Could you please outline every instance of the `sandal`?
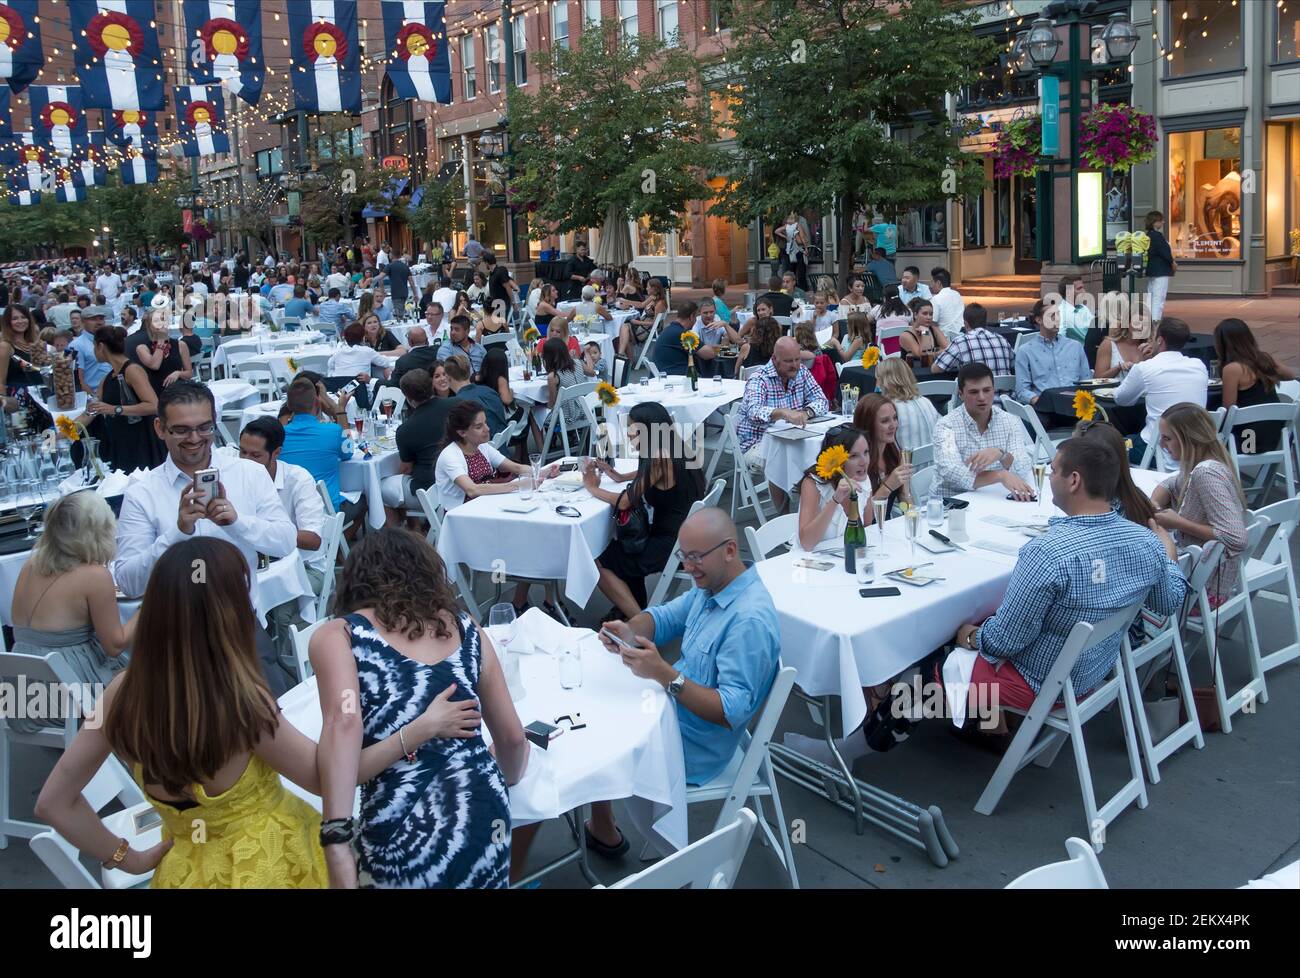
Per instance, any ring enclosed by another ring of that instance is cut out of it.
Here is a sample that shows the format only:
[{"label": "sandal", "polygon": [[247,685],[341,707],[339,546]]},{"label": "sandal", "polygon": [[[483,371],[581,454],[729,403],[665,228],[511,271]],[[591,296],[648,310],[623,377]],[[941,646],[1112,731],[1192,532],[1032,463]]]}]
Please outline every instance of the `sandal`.
[{"label": "sandal", "polygon": [[613,859],[619,859],[628,852],[630,845],[624,834],[619,830],[620,842],[614,846],[610,846],[595,838],[590,829],[588,822],[584,826],[585,843],[588,849],[606,858]]}]

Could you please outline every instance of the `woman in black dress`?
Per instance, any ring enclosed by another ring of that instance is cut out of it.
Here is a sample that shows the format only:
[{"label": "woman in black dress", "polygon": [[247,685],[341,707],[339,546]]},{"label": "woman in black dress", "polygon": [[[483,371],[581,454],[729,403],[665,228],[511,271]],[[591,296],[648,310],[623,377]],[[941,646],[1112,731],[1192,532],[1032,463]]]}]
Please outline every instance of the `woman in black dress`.
[{"label": "woman in black dress", "polygon": [[150,309],[146,316],[144,326],[126,340],[124,351],[126,356],[143,367],[154,390],[156,396],[160,396],[164,388],[181,379],[192,379],[193,372],[188,348],[181,340],[171,340],[168,321],[170,311]]},{"label": "woman in black dress", "polygon": [[[623,476],[598,459],[583,479],[590,494],[615,506],[617,517],[647,504],[654,509],[647,542],[639,553],[630,553],[623,542],[615,538],[597,560],[599,589],[615,605],[610,615],[632,618],[648,605],[645,577],[662,572],[676,543],[680,526],[688,517],[691,505],[705,495],[705,480],[700,466],[690,464],[686,448],[668,411],[657,402],[634,405],[628,415],[629,439],[641,458],[636,473]],[[620,494],[599,487],[600,474],[631,485]]]},{"label": "woman in black dress", "polygon": [[[1230,318],[1221,321],[1215,329],[1213,339],[1223,381],[1222,404],[1225,409],[1236,406],[1243,408],[1264,404],[1279,404],[1277,385],[1284,380],[1294,380],[1297,374],[1260,349],[1248,325],[1242,319]],[[1239,453],[1247,453],[1244,441],[1247,428],[1253,429],[1254,437],[1248,453],[1263,453],[1276,451],[1281,439],[1282,422],[1261,422],[1257,424],[1234,426],[1233,433]]]},{"label": "woman in black dress", "polygon": [[39,328],[31,310],[18,303],[7,305],[0,319],[0,407],[9,411],[17,410],[19,390],[43,385],[40,368],[50,363],[51,359],[45,345],[40,339]]},{"label": "woman in black dress", "polygon": [[166,457],[166,448],[154,431],[153,419],[157,413],[157,396],[144,367],[128,358],[125,351],[127,333],[121,327],[103,326],[95,332],[94,353],[97,360],[109,364],[110,372],[104,377],[94,398],[89,402],[87,410],[99,416],[92,430],[101,440],[100,457],[115,469],[129,473],[139,468],[150,469],[160,465]]}]

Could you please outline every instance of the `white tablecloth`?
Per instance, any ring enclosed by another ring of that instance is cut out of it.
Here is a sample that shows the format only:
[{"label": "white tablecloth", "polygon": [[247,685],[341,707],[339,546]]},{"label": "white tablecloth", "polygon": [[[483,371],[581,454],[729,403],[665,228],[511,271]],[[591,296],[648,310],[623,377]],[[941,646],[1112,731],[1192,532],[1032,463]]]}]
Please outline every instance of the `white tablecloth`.
[{"label": "white tablecloth", "polygon": [[[862,687],[882,684],[954,637],[959,625],[991,615],[1000,603],[1017,558],[973,547],[974,542],[987,540],[1021,547],[1031,539],[1023,533],[989,524],[983,517],[999,515],[1023,522],[1045,523],[1051,515],[1063,515],[1049,503],[1019,503],[1006,500],[1003,486],[989,486],[964,495],[971,503],[966,512],[967,551],[935,555],[917,547],[916,563],[934,562],[924,570],[947,579],[920,588],[885,580],[881,574],[913,563],[901,518],[886,523],[886,549],[882,558],[877,526],[866,528],[877,577],[874,586],[897,586],[903,593],[897,597],[860,598],[856,581],[843,571],[842,557],[827,556],[836,566],[825,572],[796,567],[796,561],[807,555],[787,553],[758,563],[759,574],[772,596],[781,626],[783,661],[798,670],[797,683],[808,694],[840,696],[845,733],[856,729],[866,717]],[[1159,481],[1159,473],[1134,469],[1135,482],[1147,492]],[[929,527],[923,517],[919,533],[926,536]]]},{"label": "white tablecloth", "polygon": [[[557,659],[545,654],[519,656],[523,683],[528,693],[515,705],[523,725],[538,719],[550,723],[562,715],[580,713],[587,729],[567,730],[543,750],[533,745],[524,778],[509,789],[512,824],[520,826],[559,817],[583,805],[602,800],[624,799],[628,814],[641,833],[676,850],[688,842],[685,796],[685,777],[680,734],[674,706],[658,684],[634,677],[616,655],[606,652],[589,629],[572,630],[586,637],[579,644],[583,662],[583,684],[568,691],[559,686]],[[305,735],[319,741],[322,721],[315,677],[284,694],[280,700],[284,716]],[[294,791],[319,808],[320,800],[295,787]],[[486,725],[482,727],[484,738],[490,740]]]},{"label": "white tablecloth", "polygon": [[[336,346],[328,343],[327,342],[266,352],[255,355],[240,363],[240,367],[259,367],[272,369],[285,376],[293,376],[296,372],[288,362],[291,358],[297,361],[306,356],[330,356],[336,351]],[[325,373],[324,369],[317,372]]]},{"label": "white tablecloth", "polygon": [[649,386],[633,385],[620,389],[620,402],[606,411],[610,424],[610,435],[618,447],[624,444],[626,418],[632,407],[640,403],[658,402],[664,406],[677,424],[683,437],[688,440],[697,437],[701,425],[716,412],[741,399],[744,393],[744,381],[723,378],[720,383],[712,378],[701,378],[698,392],[691,392],[684,376],[650,380]]},{"label": "white tablecloth", "polygon": [[[811,425],[804,429],[798,429],[783,423],[778,423],[763,436],[763,449],[765,461],[765,478],[784,492],[797,485],[805,471],[814,464],[825,433],[838,425],[850,422],[849,418],[837,416],[832,420]],[[817,432],[813,435],[802,436],[803,431]]]},{"label": "white tablecloth", "polygon": [[[563,580],[567,598],[584,608],[599,579],[594,557],[602,553],[614,536],[610,505],[591,496],[585,489],[562,493],[549,490],[545,487],[526,503],[518,493],[480,496],[448,511],[438,538],[438,550],[450,568],[462,563],[477,571],[491,572],[499,569],[509,576],[535,580]],[[557,504],[575,507],[581,514],[580,518],[564,517],[555,512]],[[633,471],[636,460],[616,460],[618,471]],[[505,509],[534,505],[538,508],[528,513],[507,513]],[[607,479],[602,483],[607,490],[623,488]]]},{"label": "white tablecloth", "polygon": [[259,332],[255,330],[245,337],[224,342],[213,352],[212,361],[213,370],[228,370],[229,357],[232,353],[255,352],[260,354],[278,351],[287,348],[292,349],[321,343],[324,337],[319,331],[307,330],[282,333]]},{"label": "white tablecloth", "polygon": [[218,418],[228,409],[232,411],[251,407],[261,403],[260,394],[251,384],[236,378],[209,381],[206,386],[212,391],[216,405],[216,411]]},{"label": "white tablecloth", "polygon": [[[623,323],[640,315],[640,311],[633,309],[623,310],[611,308],[611,320],[606,320],[598,316],[589,326],[592,332],[602,332],[616,338]],[[576,300],[568,300],[557,303],[556,307],[566,318],[572,315],[578,304]],[[571,322],[571,334],[577,335],[575,325]]]}]

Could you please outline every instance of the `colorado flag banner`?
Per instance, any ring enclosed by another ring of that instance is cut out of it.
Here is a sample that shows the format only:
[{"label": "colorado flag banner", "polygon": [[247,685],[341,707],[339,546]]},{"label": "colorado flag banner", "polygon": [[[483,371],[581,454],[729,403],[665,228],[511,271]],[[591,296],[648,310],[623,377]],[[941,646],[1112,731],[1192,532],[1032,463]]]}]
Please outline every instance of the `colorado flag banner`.
[{"label": "colorado flag banner", "polygon": [[400,98],[446,103],[451,101],[450,65],[444,26],[444,0],[384,0],[382,7],[388,59],[387,74]]},{"label": "colorado flag banner", "polygon": [[224,112],[225,90],[219,85],[197,86],[180,86],[175,89],[175,102],[179,133],[185,157],[209,156],[230,151],[229,134],[225,131]]},{"label": "colorado flag banner", "polygon": [[184,13],[187,30],[188,60],[191,81],[200,85],[222,84],[250,105],[256,105],[260,99],[265,77],[262,37],[260,0],[184,0]]},{"label": "colorado flag banner", "polygon": [[83,104],[83,94],[79,86],[54,86],[32,85],[29,90],[31,117],[36,142],[64,156],[71,154],[74,149],[86,145],[88,141],[88,127]]},{"label": "colorado flag banner", "polygon": [[38,0],[6,0],[0,3],[0,80],[7,81],[13,92],[21,92],[36,79],[45,62],[38,16]]},{"label": "colorado flag banner", "polygon": [[12,119],[10,99],[10,92],[6,89],[0,88],[0,139],[7,139],[12,136]]},{"label": "colorado flag banner", "polygon": [[85,199],[86,195],[85,187],[78,182],[80,175],[78,170],[72,167],[67,160],[61,160],[56,167],[53,175],[54,179],[56,200],[61,203],[77,202]]},{"label": "colorado flag banner", "polygon": [[79,151],[73,154],[72,163],[77,169],[81,186],[104,186],[107,182],[105,135],[102,131],[92,131],[88,133],[89,139],[88,144]]},{"label": "colorado flag banner", "polygon": [[148,152],[132,145],[124,149],[119,167],[119,175],[124,185],[138,185],[158,182],[158,165],[156,157],[152,151]]},{"label": "colorado flag banner", "polygon": [[291,67],[296,109],[310,112],[343,112],[361,114],[360,56],[357,29],[357,0],[298,0],[288,6]]},{"label": "colorado flag banner", "polygon": [[86,106],[107,109],[139,109],[160,110],[164,109],[163,70],[156,27],[152,27],[155,5],[149,0],[77,0],[67,5],[71,20],[75,57]]},{"label": "colorado flag banner", "polygon": [[46,150],[36,143],[32,132],[15,132],[12,145],[13,151],[7,163],[7,168],[11,176],[11,184],[16,188],[22,188],[38,194],[42,185],[43,167],[47,158]]},{"label": "colorado flag banner", "polygon": [[155,151],[159,144],[159,135],[156,119],[151,111],[129,110],[103,111],[105,132],[107,140],[116,146],[123,148],[133,145]]}]

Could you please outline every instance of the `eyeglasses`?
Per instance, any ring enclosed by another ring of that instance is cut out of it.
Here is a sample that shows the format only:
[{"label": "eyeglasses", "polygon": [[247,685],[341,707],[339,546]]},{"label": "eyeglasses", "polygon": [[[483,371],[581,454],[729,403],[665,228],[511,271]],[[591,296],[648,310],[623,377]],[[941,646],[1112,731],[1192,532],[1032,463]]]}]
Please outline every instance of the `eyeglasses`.
[{"label": "eyeglasses", "polygon": [[194,427],[184,426],[173,426],[166,429],[171,436],[177,438],[187,438],[194,434],[197,434],[205,438],[213,435],[216,429],[215,423],[209,422]]},{"label": "eyeglasses", "polygon": [[702,553],[696,552],[684,553],[680,548],[674,551],[674,556],[683,564],[700,565],[707,556],[728,543],[735,542],[735,538],[727,538]]}]

